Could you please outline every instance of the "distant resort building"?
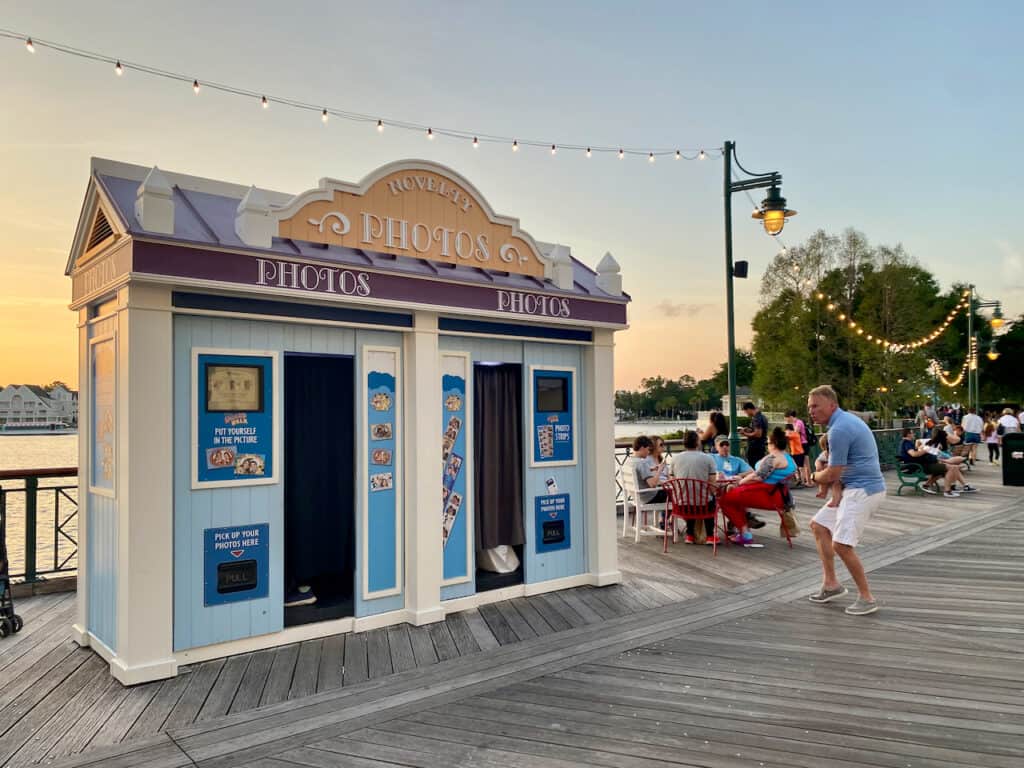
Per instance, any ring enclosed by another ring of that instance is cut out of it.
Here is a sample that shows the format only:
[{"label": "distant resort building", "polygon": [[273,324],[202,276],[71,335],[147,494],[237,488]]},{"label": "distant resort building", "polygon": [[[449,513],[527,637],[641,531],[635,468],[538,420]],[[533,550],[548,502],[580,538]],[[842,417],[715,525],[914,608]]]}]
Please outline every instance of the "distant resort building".
[{"label": "distant resort building", "polygon": [[77,425],[78,413],[78,392],[70,390],[59,384],[48,391],[41,386],[13,384],[0,389],[0,430],[7,431],[49,429],[58,429]]}]

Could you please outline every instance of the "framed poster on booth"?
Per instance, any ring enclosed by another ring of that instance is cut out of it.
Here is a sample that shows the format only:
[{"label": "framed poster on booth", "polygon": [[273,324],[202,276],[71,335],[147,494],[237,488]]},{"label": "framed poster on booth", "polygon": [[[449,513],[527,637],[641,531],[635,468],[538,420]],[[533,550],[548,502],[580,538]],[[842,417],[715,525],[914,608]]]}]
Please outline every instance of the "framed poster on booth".
[{"label": "framed poster on booth", "polygon": [[260,351],[194,348],[192,352],[191,485],[193,489],[260,485],[278,483],[281,451],[276,411],[280,404],[278,380],[278,352]]},{"label": "framed poster on booth", "polygon": [[578,462],[576,369],[572,367],[542,366],[531,366],[529,370],[529,397],[531,426],[530,445],[530,467],[575,466]]}]

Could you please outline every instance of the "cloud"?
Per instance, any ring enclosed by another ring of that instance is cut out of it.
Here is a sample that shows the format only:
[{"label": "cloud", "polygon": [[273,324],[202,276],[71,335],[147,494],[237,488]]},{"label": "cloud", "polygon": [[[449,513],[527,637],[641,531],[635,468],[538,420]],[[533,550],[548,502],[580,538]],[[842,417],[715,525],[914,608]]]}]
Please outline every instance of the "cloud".
[{"label": "cloud", "polygon": [[655,307],[663,316],[670,317],[677,317],[683,315],[692,318],[703,311],[712,307],[713,305],[709,303],[691,304],[693,303],[674,303],[665,298]]},{"label": "cloud", "polygon": [[1024,255],[1008,241],[1001,239],[995,239],[995,245],[1002,255],[1001,270],[1002,286],[1003,290],[1017,291],[1024,290],[1024,283],[1020,282],[1024,274]]}]

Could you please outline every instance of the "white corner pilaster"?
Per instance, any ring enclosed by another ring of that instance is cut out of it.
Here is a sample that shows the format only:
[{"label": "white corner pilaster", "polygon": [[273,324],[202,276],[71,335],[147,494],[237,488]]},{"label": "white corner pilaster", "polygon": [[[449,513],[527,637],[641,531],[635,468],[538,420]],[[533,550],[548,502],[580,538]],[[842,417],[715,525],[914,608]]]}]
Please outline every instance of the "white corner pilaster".
[{"label": "white corner pilaster", "polygon": [[615,499],[614,422],[614,339],[612,330],[594,329],[593,345],[585,348],[583,354],[584,380],[590,382],[590,396],[585,403],[584,423],[589,424],[591,438],[586,442],[585,465],[591,469],[586,475],[585,497],[587,501],[586,525],[588,533],[588,569],[596,587],[622,582],[622,577],[617,564],[617,529]]},{"label": "white corner pilaster", "polygon": [[404,384],[405,422],[405,474],[406,608],[412,624],[420,625],[443,620],[446,613],[440,603],[443,560],[440,483],[442,462],[441,433],[441,385],[437,313],[415,312],[414,330],[404,336],[405,377]]},{"label": "white corner pilaster", "polygon": [[173,575],[172,388],[172,318],[169,288],[134,285],[123,289],[119,321],[118,442],[118,581],[118,619],[116,656],[110,662],[111,674],[126,685],[173,676],[178,672],[173,652]]},{"label": "white corner pilaster", "polygon": [[[72,638],[79,646],[89,646],[88,595],[88,524],[89,518],[88,441],[82,438],[84,431],[80,429],[78,444],[78,567],[76,585],[76,602],[75,621],[72,626]],[[91,424],[91,379],[89,367],[89,348],[88,307],[78,311],[79,353],[78,375],[79,387],[79,425]]]},{"label": "white corner pilaster", "polygon": [[174,234],[174,213],[173,186],[155,165],[137,189],[135,205],[135,216],[140,226],[149,233]]}]

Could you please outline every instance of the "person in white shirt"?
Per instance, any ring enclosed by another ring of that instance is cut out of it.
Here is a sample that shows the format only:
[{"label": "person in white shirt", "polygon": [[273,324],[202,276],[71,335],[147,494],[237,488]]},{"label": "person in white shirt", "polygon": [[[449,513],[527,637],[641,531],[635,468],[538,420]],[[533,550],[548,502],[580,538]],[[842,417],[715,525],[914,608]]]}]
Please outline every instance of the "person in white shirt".
[{"label": "person in white shirt", "polygon": [[963,418],[961,424],[964,431],[963,443],[969,447],[969,461],[972,466],[975,464],[977,447],[981,442],[981,435],[984,428],[984,422],[981,416],[978,416],[976,407],[970,407],[967,414]]},{"label": "person in white shirt", "polygon": [[997,433],[1001,439],[1004,435],[1019,432],[1021,431],[1021,425],[1011,408],[1005,408],[997,423]]}]

